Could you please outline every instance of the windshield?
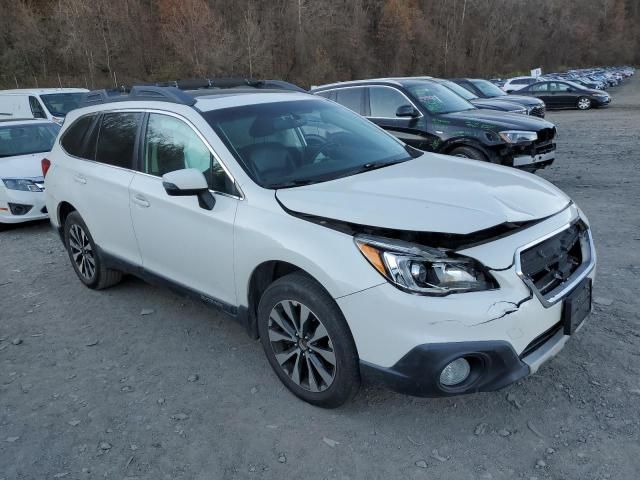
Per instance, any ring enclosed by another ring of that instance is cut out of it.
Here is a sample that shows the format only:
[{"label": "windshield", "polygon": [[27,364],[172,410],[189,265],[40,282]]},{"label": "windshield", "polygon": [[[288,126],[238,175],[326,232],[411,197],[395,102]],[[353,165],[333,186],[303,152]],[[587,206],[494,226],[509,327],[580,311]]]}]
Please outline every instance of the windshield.
[{"label": "windshield", "polygon": [[35,124],[33,125],[0,126],[0,158],[46,152],[51,150],[60,128],[57,124]]},{"label": "windshield", "polygon": [[485,96],[490,97],[504,96],[507,95],[504,91],[494,84],[485,80],[477,79],[475,80],[470,80],[472,84],[478,88]]},{"label": "windshield", "polygon": [[407,88],[416,98],[430,113],[437,114],[442,114],[475,109],[473,105],[448,88],[435,82],[427,82],[407,87]]},{"label": "windshield", "polygon": [[66,116],[73,109],[79,108],[86,93],[57,93],[55,94],[49,94],[41,95],[40,97],[48,110],[53,116],[62,117]]},{"label": "windshield", "polygon": [[468,90],[452,81],[444,80],[439,83],[445,86],[463,98],[467,100],[471,100],[480,98]]},{"label": "windshield", "polygon": [[323,99],[303,100],[250,105],[211,111],[202,114],[248,174],[260,186],[271,189],[284,188],[330,180],[408,160],[423,153],[406,146],[368,121],[344,107]]}]

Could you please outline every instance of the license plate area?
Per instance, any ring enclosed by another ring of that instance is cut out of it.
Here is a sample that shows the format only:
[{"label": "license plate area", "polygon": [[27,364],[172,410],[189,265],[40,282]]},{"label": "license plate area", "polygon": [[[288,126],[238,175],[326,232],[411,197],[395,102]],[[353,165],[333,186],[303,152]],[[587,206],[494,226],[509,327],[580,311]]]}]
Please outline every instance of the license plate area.
[{"label": "license plate area", "polygon": [[563,312],[564,335],[571,335],[579,328],[587,316],[590,314],[592,306],[592,279],[586,278],[564,299]]}]

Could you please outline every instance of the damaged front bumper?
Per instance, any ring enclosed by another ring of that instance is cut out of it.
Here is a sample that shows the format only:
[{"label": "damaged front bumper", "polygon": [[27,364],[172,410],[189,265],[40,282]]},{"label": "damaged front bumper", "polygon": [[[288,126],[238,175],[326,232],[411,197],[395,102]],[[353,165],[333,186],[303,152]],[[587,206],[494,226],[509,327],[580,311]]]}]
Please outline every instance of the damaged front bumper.
[{"label": "damaged front bumper", "polygon": [[[407,294],[388,284],[383,284],[336,300],[352,328],[360,357],[362,375],[398,392],[419,396],[446,396],[499,389],[532,373],[561,350],[569,337],[565,334],[563,318],[564,301],[560,299],[554,303],[543,302],[521,278],[514,257],[518,248],[553,232],[563,225],[577,220],[578,211],[573,205],[547,221],[507,237],[462,251],[490,266],[490,271],[501,287],[495,290],[451,295],[441,298]],[[439,382],[440,373],[447,364],[462,357],[470,361],[472,373],[468,380],[455,387],[444,386]],[[581,281],[595,277],[595,256],[590,268],[581,272]]]}]

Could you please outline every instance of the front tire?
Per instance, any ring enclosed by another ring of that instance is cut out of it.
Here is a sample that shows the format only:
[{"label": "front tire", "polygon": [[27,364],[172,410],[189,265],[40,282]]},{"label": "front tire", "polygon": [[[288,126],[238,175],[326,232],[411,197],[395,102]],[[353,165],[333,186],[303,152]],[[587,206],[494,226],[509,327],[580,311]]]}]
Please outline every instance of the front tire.
[{"label": "front tire", "polygon": [[359,361],[355,344],[345,319],[336,303],[320,284],[305,274],[297,272],[282,277],[269,286],[260,300],[258,308],[258,326],[261,342],[269,363],[278,377],[291,392],[306,402],[325,408],[334,408],[340,406],[355,396],[360,386]]},{"label": "front tire", "polygon": [[465,146],[461,146],[453,149],[449,154],[449,155],[481,161],[488,161],[487,157],[479,150],[472,147]]},{"label": "front tire", "polygon": [[68,254],[75,272],[83,284],[92,289],[100,290],[114,285],[120,282],[122,278],[122,273],[118,271],[107,268],[104,263],[86,224],[78,212],[76,211],[70,213],[66,219],[64,226],[64,238]]},{"label": "front tire", "polygon": [[591,108],[592,104],[591,100],[587,97],[580,97],[578,100],[577,104],[577,108],[581,110],[587,110]]}]

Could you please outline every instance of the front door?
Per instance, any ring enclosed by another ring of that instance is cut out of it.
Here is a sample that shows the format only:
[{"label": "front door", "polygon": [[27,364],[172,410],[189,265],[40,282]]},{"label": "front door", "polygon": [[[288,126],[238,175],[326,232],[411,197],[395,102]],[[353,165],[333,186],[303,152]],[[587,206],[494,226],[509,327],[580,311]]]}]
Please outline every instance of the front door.
[{"label": "front door", "polygon": [[421,115],[413,118],[409,117],[397,117],[396,114],[399,107],[406,106],[413,106],[412,102],[401,92],[393,87],[385,86],[373,86],[368,88],[368,101],[367,118],[391,133],[407,144],[419,149],[431,151],[436,150],[433,146],[433,139],[426,134],[426,125],[425,118]]},{"label": "front door", "polygon": [[[131,214],[142,257],[143,268],[148,271],[170,281],[200,293],[204,300],[218,302],[226,306],[236,306],[234,267],[233,233],[235,216],[239,200],[233,183],[195,128],[182,119],[159,113],[150,113],[143,141],[141,172],[135,175],[130,188]],[[195,168],[203,172],[215,197],[216,202],[212,211],[200,207],[195,196],[181,197],[169,196],[163,187],[161,175],[184,168]]]}]

